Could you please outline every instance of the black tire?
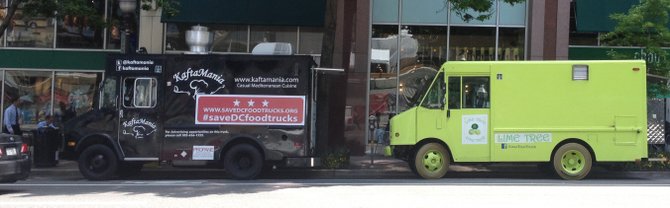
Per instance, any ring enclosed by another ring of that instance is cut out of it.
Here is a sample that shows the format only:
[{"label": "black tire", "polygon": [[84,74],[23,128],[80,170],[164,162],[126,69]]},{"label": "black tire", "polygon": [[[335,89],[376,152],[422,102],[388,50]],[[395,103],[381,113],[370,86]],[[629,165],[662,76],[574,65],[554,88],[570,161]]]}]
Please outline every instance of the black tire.
[{"label": "black tire", "polygon": [[436,143],[427,143],[420,147],[416,153],[414,159],[414,166],[419,176],[426,179],[437,179],[441,178],[445,175],[448,170],[450,161],[450,155],[444,146],[440,144]]},{"label": "black tire", "polygon": [[224,158],[224,169],[235,179],[244,180],[248,180],[256,178],[262,171],[264,166],[262,156],[258,149],[251,145],[247,144],[238,144],[229,149],[225,154]]},{"label": "black tire", "polygon": [[117,171],[117,175],[121,177],[130,177],[139,175],[143,167],[144,163],[130,162],[123,162],[125,163],[121,163]]},{"label": "black tire", "polygon": [[79,169],[82,175],[86,178],[90,180],[105,180],[112,179],[117,172],[119,162],[116,155],[113,150],[106,146],[101,144],[97,144],[86,148],[79,157],[78,161],[79,165]]},{"label": "black tire", "polygon": [[592,168],[593,163],[591,153],[583,146],[579,144],[575,143],[568,143],[563,145],[557,149],[555,153],[552,157],[552,161],[554,169],[557,175],[562,178],[566,180],[580,180],[586,177],[589,173]]}]

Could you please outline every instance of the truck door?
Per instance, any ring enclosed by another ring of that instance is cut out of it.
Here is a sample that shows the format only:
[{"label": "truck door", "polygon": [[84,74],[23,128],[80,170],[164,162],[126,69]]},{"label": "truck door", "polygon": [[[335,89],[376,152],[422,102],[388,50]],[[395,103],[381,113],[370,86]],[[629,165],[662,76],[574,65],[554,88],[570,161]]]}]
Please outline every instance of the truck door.
[{"label": "truck door", "polygon": [[447,107],[446,132],[453,159],[460,162],[483,162],[490,161],[490,121],[490,78],[487,76],[447,76]]},{"label": "truck door", "polygon": [[159,130],[159,115],[158,92],[160,92],[160,77],[156,76],[121,76],[120,92],[122,93],[119,111],[119,122],[118,141],[123,152],[125,161],[157,161],[162,143],[160,139],[161,132]]}]

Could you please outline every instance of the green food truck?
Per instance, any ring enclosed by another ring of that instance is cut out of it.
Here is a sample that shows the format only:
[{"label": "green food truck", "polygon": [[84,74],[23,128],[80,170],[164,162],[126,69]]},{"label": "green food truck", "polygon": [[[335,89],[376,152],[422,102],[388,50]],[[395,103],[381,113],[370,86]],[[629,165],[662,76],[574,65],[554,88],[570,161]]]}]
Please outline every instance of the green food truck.
[{"label": "green food truck", "polygon": [[432,82],[418,98],[416,106],[394,116],[391,120],[389,153],[408,162],[412,170],[421,177],[429,179],[441,178],[446,174],[450,163],[534,162],[554,169],[556,174],[564,179],[579,180],[587,176],[595,163],[626,162],[638,161],[647,158],[646,66],[644,60],[625,60],[621,61],[593,61],[449,62],[444,64]]}]

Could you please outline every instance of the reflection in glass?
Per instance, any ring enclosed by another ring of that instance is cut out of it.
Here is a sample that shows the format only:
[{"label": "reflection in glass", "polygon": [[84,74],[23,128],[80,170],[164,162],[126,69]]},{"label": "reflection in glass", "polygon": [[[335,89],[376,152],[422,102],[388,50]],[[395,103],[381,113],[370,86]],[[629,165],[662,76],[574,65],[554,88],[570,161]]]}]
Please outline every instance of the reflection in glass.
[{"label": "reflection in glass", "polygon": [[287,42],[291,44],[295,53],[297,42],[297,27],[272,26],[251,26],[250,41],[250,51],[258,44],[264,42]]},{"label": "reflection in glass", "polygon": [[488,77],[463,77],[462,95],[463,103],[463,108],[489,108],[489,101],[490,83]]},{"label": "reflection in glass", "polygon": [[399,94],[398,110],[401,112],[417,105],[420,100],[416,99],[420,96],[420,91],[427,87],[433,79],[441,64],[446,61],[447,43],[447,28],[439,26],[406,26],[401,31],[401,52]]},{"label": "reflection in glass", "polygon": [[94,95],[97,88],[98,79],[102,75],[101,73],[87,72],[56,72],[55,74],[54,115],[56,115],[56,121],[62,123],[78,115],[80,115],[92,109]]},{"label": "reflection in glass", "polygon": [[495,28],[481,27],[451,27],[450,48],[449,60],[468,61],[496,60],[495,53]]},{"label": "reflection in glass", "polygon": [[247,52],[247,26],[232,25],[228,26],[214,25],[208,28],[212,31],[214,35],[214,39],[212,45],[212,51],[219,52],[240,52],[242,53]]},{"label": "reflection in glass", "polygon": [[[103,29],[97,25],[95,17],[81,16],[70,14],[61,14],[58,18],[57,26],[56,45],[57,48],[81,48],[102,49],[103,43]],[[105,6],[105,0],[92,0],[90,6],[100,15],[104,14]]]},{"label": "reflection in glass", "polygon": [[525,46],[524,44],[525,32],[524,28],[499,28],[499,44],[498,60],[523,60],[525,56],[524,51]]},{"label": "reflection in glass", "polygon": [[100,98],[100,105],[99,105],[101,109],[106,109],[115,110],[117,106],[117,78],[112,76],[113,77],[107,77],[105,80],[101,89]]},{"label": "reflection in glass", "polygon": [[461,86],[461,77],[449,77],[448,80],[448,108],[451,109],[460,109],[461,105],[461,96],[460,92]]},{"label": "reflection in glass", "polygon": [[165,32],[166,37],[165,50],[187,51],[188,47],[185,41],[185,35],[186,31],[191,27],[187,24],[167,23],[166,26],[166,34]]},{"label": "reflection in glass", "polygon": [[436,78],[422,100],[421,106],[430,109],[443,109],[445,104],[446,85],[444,81],[444,74],[440,72]]},{"label": "reflection in glass", "polygon": [[396,26],[378,25],[380,26],[373,26],[373,30],[371,42],[372,50],[371,59],[370,92],[370,110],[369,114],[373,115],[377,113],[386,113],[395,111],[396,103],[397,79],[397,35],[398,27]]},{"label": "reflection in glass", "polygon": [[[20,98],[25,102],[21,107],[20,120],[21,124],[35,124],[45,116],[51,113],[51,97],[52,73],[43,71],[13,71],[7,70],[4,85],[4,109],[10,105],[9,100]],[[25,130],[30,130],[30,125],[23,127]]]},{"label": "reflection in glass", "polygon": [[[7,28],[6,33],[3,37],[6,36],[8,47],[28,47],[49,48],[53,47],[53,18],[48,18],[41,16],[31,17],[23,14],[23,4],[20,4]],[[1,16],[4,19],[6,9],[3,9]]]},{"label": "reflection in glass", "polygon": [[320,54],[321,52],[323,37],[323,29],[319,28],[307,27],[300,27],[300,45],[298,51],[299,54]]},{"label": "reflection in glass", "polygon": [[134,89],[135,87],[134,99],[133,103],[134,107],[143,108],[149,108],[155,106],[156,102],[157,91],[156,80],[153,78],[138,78],[135,81]]},{"label": "reflection in glass", "polygon": [[121,41],[121,24],[123,21],[123,15],[118,6],[118,2],[114,1],[108,0],[107,5],[107,14],[106,18],[109,24],[107,28],[107,37],[106,42],[107,44],[106,49],[120,49]]}]

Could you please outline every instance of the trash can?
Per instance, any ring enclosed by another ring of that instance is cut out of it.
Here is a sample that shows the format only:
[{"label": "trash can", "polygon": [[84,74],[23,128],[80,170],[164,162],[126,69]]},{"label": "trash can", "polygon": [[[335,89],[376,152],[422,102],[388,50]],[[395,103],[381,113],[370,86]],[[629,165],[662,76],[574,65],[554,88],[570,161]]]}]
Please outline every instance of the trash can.
[{"label": "trash can", "polygon": [[33,162],[36,167],[55,167],[58,163],[58,159],[57,154],[60,137],[59,131],[55,129],[49,128],[43,128],[33,131],[34,139],[34,151]]}]

